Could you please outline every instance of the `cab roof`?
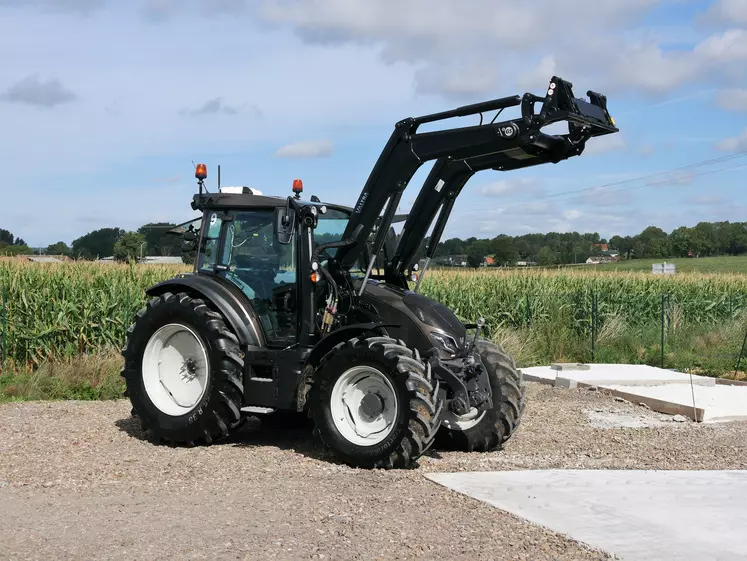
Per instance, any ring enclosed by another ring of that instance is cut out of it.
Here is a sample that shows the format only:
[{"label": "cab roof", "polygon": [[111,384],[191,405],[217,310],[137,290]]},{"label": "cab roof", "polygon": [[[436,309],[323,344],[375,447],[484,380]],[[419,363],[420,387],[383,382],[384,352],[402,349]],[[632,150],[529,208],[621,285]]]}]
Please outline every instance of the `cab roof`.
[{"label": "cab roof", "polygon": [[[193,210],[218,209],[229,210],[233,209],[272,208],[285,207],[287,203],[287,197],[272,196],[264,195],[257,195],[249,193],[228,193],[219,192],[213,193],[194,194],[193,198],[192,205]],[[319,201],[296,200],[297,204],[302,205],[325,206],[329,209],[339,210],[348,214],[352,213],[352,208],[340,205],[326,203]]]}]

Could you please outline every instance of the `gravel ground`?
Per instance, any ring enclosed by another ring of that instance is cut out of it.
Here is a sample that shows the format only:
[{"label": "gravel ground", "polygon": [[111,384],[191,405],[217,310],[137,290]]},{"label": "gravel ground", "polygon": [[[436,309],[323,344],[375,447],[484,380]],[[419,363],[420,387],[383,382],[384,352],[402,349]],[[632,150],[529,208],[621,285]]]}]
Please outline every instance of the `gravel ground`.
[{"label": "gravel ground", "polygon": [[607,559],[605,555],[426,480],[423,472],[561,468],[692,469],[747,469],[747,423],[706,424],[680,422],[598,392],[562,390],[530,383],[526,415],[518,432],[503,451],[486,454],[468,454],[437,450],[421,460],[419,468],[405,471],[358,471],[324,458],[311,442],[309,430],[258,430],[248,427],[223,444],[189,449],[155,446],[144,440],[137,424],[130,419],[128,402],[68,402],[7,404],[0,407],[0,512],[3,518],[0,536],[0,559],[415,559]]}]

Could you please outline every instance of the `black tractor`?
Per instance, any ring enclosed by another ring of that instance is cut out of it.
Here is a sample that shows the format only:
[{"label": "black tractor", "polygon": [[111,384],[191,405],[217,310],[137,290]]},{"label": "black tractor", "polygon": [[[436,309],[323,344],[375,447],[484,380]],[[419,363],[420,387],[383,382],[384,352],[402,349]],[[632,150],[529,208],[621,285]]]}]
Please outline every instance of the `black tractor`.
[{"label": "black tractor", "polygon": [[[463,324],[449,308],[419,293],[420,284],[443,232],[455,200],[470,176],[481,170],[507,171],[564,160],[582,153],[589,138],[618,132],[603,95],[589,91],[587,100],[574,97],[571,83],[553,76],[545,94],[508,97],[398,122],[353,208],[301,198],[301,182],[294,182],[294,195],[274,198],[247,188],[219,188],[217,192],[207,192],[205,165],[195,167],[200,190],[193,198],[192,209],[202,212],[198,229],[193,223],[185,233],[185,250],[196,254],[194,271],[157,284],[147,291],[150,299],[127,331],[123,373],[134,414],[157,441],[191,445],[216,443],[240,427],[248,416],[308,415],[322,444],[347,464],[367,468],[402,468],[410,466],[436,442],[465,451],[498,450],[518,428],[525,406],[525,388],[514,362],[500,347],[481,336],[482,318]],[[434,160],[433,168],[408,215],[395,214],[403,192],[420,165]],[[479,113],[480,124],[418,133],[420,125]],[[483,113],[518,106],[522,115],[512,120],[483,122]],[[564,120],[568,132],[551,135],[541,129]],[[422,268],[417,266],[421,248],[432,225]],[[401,233],[395,234],[393,223],[401,222]]]}]

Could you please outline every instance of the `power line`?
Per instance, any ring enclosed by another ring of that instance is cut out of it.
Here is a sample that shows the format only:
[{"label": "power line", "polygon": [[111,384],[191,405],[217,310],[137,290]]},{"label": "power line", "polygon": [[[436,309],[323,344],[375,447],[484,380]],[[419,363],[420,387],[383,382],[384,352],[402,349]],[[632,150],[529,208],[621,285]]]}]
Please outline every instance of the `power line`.
[{"label": "power line", "polygon": [[[655,182],[651,182],[626,188],[592,194],[584,196],[563,199],[564,203],[566,201],[582,200],[587,197],[592,197],[601,195],[605,195],[629,191],[645,187],[670,184],[675,185],[684,179],[688,179],[722,172],[740,168],[747,167],[747,163],[746,163],[736,165],[703,172],[686,176],[683,178],[673,178]],[[515,207],[506,207],[509,208],[517,208]]]},{"label": "power line", "polygon": [[[747,155],[747,149],[730,155],[701,161],[664,171],[643,175],[635,178],[579,189],[571,190],[533,198],[533,202],[513,205],[503,208],[508,209],[524,208],[533,205],[537,201],[592,191],[601,191],[581,197],[573,197],[562,199],[563,201],[582,200],[587,196],[605,195],[617,193],[644,187],[680,182],[683,178],[673,178],[661,181],[648,183],[624,189],[609,189],[607,188],[636,182],[642,180],[705,166],[721,162],[729,161]],[[693,178],[729,170],[745,167],[747,163],[685,176],[685,179]],[[459,212],[470,212],[485,211],[484,207],[465,209]]]},{"label": "power line", "polygon": [[644,175],[633,178],[591,187],[557,193],[535,198],[535,200],[541,199],[552,198],[566,194],[571,194],[588,191],[640,181],[641,180],[668,174],[721,162],[727,161],[747,155],[747,150],[724,156],[706,160],[667,170]]}]

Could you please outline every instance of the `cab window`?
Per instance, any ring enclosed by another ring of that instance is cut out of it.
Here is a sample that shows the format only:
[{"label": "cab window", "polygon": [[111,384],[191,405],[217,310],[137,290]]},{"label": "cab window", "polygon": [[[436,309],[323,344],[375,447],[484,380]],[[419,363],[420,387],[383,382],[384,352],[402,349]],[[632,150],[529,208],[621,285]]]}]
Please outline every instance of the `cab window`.
[{"label": "cab window", "polygon": [[274,208],[231,212],[232,220],[225,221],[225,232],[224,245],[220,260],[227,269],[219,274],[239,287],[251,302],[259,318],[268,343],[272,345],[285,345],[295,342],[297,335],[297,277],[295,232],[290,244],[277,243],[273,230],[275,215]]}]

